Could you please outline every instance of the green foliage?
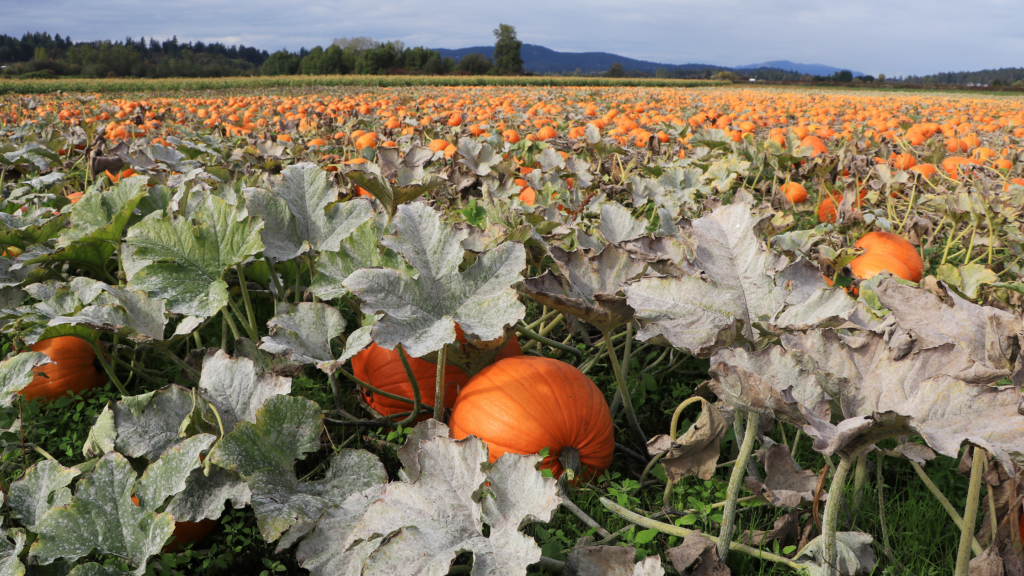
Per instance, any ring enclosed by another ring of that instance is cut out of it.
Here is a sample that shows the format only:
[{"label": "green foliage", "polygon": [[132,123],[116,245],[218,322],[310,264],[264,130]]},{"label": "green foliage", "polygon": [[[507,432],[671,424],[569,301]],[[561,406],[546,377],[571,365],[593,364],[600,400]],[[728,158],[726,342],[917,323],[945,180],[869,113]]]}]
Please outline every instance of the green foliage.
[{"label": "green foliage", "polygon": [[500,24],[498,28],[493,31],[495,38],[495,44],[493,56],[495,68],[502,72],[516,74],[523,72],[523,60],[520,53],[522,42],[517,38],[515,27],[505,24]]},{"label": "green foliage", "polygon": [[479,53],[471,53],[461,58],[456,68],[459,71],[473,75],[477,75],[487,73],[493,66],[491,59],[484,55]]}]

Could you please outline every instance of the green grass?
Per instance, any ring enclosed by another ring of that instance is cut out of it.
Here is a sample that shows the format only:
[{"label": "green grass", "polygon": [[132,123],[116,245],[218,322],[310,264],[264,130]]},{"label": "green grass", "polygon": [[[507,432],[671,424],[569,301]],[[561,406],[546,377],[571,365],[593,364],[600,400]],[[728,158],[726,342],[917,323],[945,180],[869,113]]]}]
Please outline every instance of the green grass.
[{"label": "green grass", "polygon": [[458,86],[536,86],[540,87],[561,86],[605,87],[626,86],[653,87],[693,87],[730,85],[726,81],[673,79],[542,76],[366,76],[349,75],[315,76],[301,75],[296,76],[201,78],[131,79],[93,79],[71,78],[43,79],[0,79],[0,94],[28,94],[49,93],[53,91],[99,93],[190,91],[231,89],[236,90],[258,90],[270,88],[332,87],[352,86],[361,87]]}]

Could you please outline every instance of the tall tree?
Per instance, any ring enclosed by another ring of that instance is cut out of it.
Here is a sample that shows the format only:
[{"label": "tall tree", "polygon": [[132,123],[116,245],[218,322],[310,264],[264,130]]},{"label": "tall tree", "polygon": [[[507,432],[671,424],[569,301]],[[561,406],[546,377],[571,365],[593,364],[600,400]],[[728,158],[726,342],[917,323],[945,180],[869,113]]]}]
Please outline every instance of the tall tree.
[{"label": "tall tree", "polygon": [[496,40],[493,57],[494,57],[494,65],[497,69],[507,73],[522,73],[523,69],[523,62],[520,52],[523,43],[517,39],[515,28],[513,26],[505,24],[500,24],[498,29],[493,30]]}]

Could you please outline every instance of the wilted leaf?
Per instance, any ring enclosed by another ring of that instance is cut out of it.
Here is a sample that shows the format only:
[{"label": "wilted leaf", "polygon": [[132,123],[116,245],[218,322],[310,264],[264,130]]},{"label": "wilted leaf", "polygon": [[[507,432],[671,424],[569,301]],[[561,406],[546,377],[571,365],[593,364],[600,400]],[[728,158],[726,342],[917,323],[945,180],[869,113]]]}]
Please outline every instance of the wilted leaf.
[{"label": "wilted leaf", "polygon": [[747,477],[745,481],[747,488],[754,494],[759,494],[775,506],[782,506],[794,509],[803,503],[812,501],[818,478],[817,474],[809,470],[803,470],[790,454],[789,448],[781,444],[773,444],[765,451],[763,461],[767,478],[762,482],[754,477]]},{"label": "wilted leaf", "polygon": [[401,271],[389,269],[362,269],[349,276],[343,285],[362,299],[362,312],[369,314],[384,313],[372,331],[374,342],[387,349],[393,349],[401,343],[412,357],[420,357],[456,340],[454,326],[458,322],[469,339],[490,340],[503,336],[505,326],[514,324],[524,316],[525,310],[511,286],[521,278],[521,272],[525,267],[525,251],[520,243],[506,243],[477,257],[477,261],[462,274],[458,269],[464,256],[460,243],[466,232],[454,233],[433,209],[423,204],[402,205],[394,221],[398,235],[385,238],[384,244],[403,256],[420,273],[416,279]]},{"label": "wilted leaf", "polygon": [[743,412],[754,412],[800,426],[806,423],[805,411],[815,414],[827,421],[830,413],[827,396],[813,373],[798,364],[792,355],[788,354],[780,346],[774,345],[760,351],[752,352],[737,348],[720,348],[711,359],[711,376],[710,387],[721,399]]},{"label": "wilted leaf", "polygon": [[278,261],[286,261],[301,255],[312,249],[318,251],[337,251],[341,241],[347,237],[359,226],[372,218],[373,213],[369,203],[361,198],[337,204],[338,191],[328,177],[328,173],[313,163],[306,162],[288,166],[282,171],[280,181],[276,182],[272,191],[252,187],[245,190],[246,206],[251,214],[261,217],[266,223],[261,233],[264,246],[264,254]]},{"label": "wilted leaf", "polygon": [[31,530],[35,530],[35,525],[44,514],[52,508],[70,503],[72,494],[67,487],[81,472],[75,468],[66,468],[52,460],[45,460],[28,469],[23,477],[11,484],[6,503],[10,508],[12,517]]},{"label": "wilted leaf", "polygon": [[593,575],[618,576],[663,575],[664,571],[657,554],[649,557],[638,563],[634,563],[636,549],[631,546],[578,546],[569,553],[564,570],[564,576],[586,576]]},{"label": "wilted leaf", "polygon": [[596,256],[583,248],[569,253],[553,245],[548,249],[561,273],[560,277],[549,270],[539,277],[526,279],[523,284],[526,291],[532,298],[543,304],[585,321],[604,331],[609,331],[631,320],[634,313],[624,297],[618,295],[626,282],[642,274],[646,268],[643,262],[633,259],[628,253],[614,245],[607,245]]},{"label": "wilted leaf", "polygon": [[[873,541],[870,535],[857,532],[837,532],[836,538],[838,573],[844,576],[857,576],[871,574],[877,561],[872,545]],[[811,576],[820,576],[826,574],[823,555],[824,540],[819,536],[805,546],[793,560],[804,566]]]},{"label": "wilted leaf", "polygon": [[279,354],[287,354],[292,360],[305,364],[334,360],[330,345],[330,340],[343,333],[346,324],[343,316],[337,309],[322,303],[300,303],[285,309],[284,313],[274,317],[268,323],[272,334],[263,338],[260,347],[269,352]]},{"label": "wilted leaf", "polygon": [[615,202],[607,202],[601,208],[601,216],[599,229],[602,235],[610,244],[616,244],[638,238],[646,233],[646,224],[633,218],[629,210]]},{"label": "wilted leaf", "polygon": [[661,462],[670,482],[677,483],[685,476],[695,475],[703,480],[709,480],[714,474],[720,453],[720,444],[729,430],[729,423],[723,414],[711,404],[705,404],[704,409],[697,421],[688,430],[673,441],[667,435],[658,435],[648,441],[648,452],[652,455],[667,451]]},{"label": "wilted leaf", "polygon": [[943,299],[929,291],[903,285],[890,279],[881,282],[875,291],[882,305],[893,312],[898,321],[899,329],[893,338],[897,338],[901,332],[911,332],[917,349],[935,347],[948,342],[954,343],[982,365],[992,370],[1003,371],[1003,376],[993,378],[992,382],[1008,375],[1014,369],[1014,361],[1019,350],[1018,334],[1024,331],[1020,317],[993,307],[976,305],[947,290]]},{"label": "wilted leaf", "polygon": [[381,175],[380,168],[375,164],[369,162],[355,165],[355,169],[346,173],[346,177],[363,188],[378,200],[384,208],[389,217],[393,217],[399,207],[442,185],[445,181],[433,174],[426,173],[421,166],[409,167],[402,167],[396,175],[396,181],[393,185],[388,179]]},{"label": "wilted leaf", "polygon": [[64,507],[54,508],[47,512],[37,524],[38,540],[32,544],[30,553],[38,557],[41,564],[48,564],[61,557],[73,561],[95,550],[102,554],[111,554],[130,560],[136,567],[134,574],[140,575],[144,572],[147,559],[158,552],[174,531],[174,518],[168,513],[157,514],[145,506],[136,506],[131,499],[137,475],[127,460],[117,452],[110,452],[101,458],[92,472],[79,482],[72,502]]},{"label": "wilted leaf", "polygon": [[646,278],[624,288],[628,302],[635,310],[642,327],[636,336],[643,341],[662,334],[675,346],[699,356],[708,356],[717,347],[744,340],[752,342],[758,338],[753,324],[765,322],[780,309],[785,299],[785,290],[775,285],[767,270],[781,268],[778,257],[767,252],[761,245],[759,234],[767,218],[754,214],[748,204],[740,203],[720,207],[710,214],[692,222],[692,232],[696,242],[696,263],[711,282],[706,282],[696,275],[670,278]]},{"label": "wilted leaf", "polygon": [[127,242],[136,247],[135,256],[153,261],[138,271],[129,282],[129,288],[144,290],[166,301],[170,312],[202,317],[212,316],[228,303],[227,285],[222,278],[225,270],[264,249],[259,236],[264,224],[258,219],[249,217],[240,221],[236,209],[217,197],[210,195],[200,208],[193,223],[181,217],[147,218],[128,230]]},{"label": "wilted leaf", "polygon": [[666,550],[666,556],[676,570],[681,574],[687,576],[729,576],[731,572],[728,567],[723,564],[718,557],[715,543],[703,536],[699,530],[695,530],[685,537],[681,545]]}]

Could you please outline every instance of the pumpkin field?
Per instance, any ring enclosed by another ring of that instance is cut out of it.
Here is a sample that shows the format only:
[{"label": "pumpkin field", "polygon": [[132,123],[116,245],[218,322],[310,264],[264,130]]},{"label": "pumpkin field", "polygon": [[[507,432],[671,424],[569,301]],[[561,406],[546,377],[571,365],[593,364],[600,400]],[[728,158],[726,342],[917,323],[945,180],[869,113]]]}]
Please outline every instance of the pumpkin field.
[{"label": "pumpkin field", "polygon": [[0,575],[236,574],[387,575],[905,575],[1024,575],[1024,315],[1024,101],[1021,97],[719,86],[330,86],[116,93],[57,92],[0,96],[0,503]]}]

